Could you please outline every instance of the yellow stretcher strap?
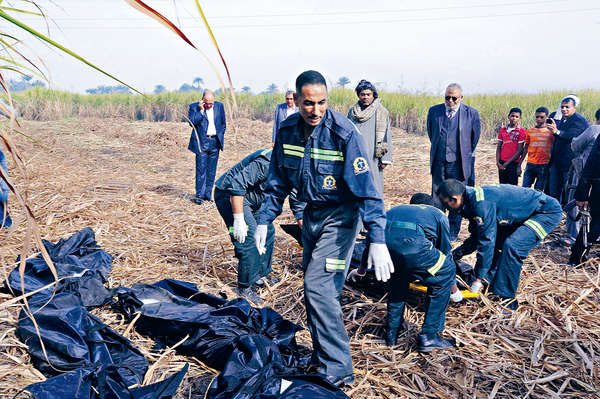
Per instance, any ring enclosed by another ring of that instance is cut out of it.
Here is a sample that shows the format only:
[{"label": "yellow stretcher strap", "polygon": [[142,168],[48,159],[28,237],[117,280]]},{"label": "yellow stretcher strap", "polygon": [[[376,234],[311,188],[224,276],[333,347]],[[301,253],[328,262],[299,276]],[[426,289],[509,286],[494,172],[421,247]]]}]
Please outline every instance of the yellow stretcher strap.
[{"label": "yellow stretcher strap", "polygon": [[[428,292],[427,291],[427,287],[420,284],[412,283],[410,283],[409,286],[410,289],[416,291],[424,293]],[[464,298],[475,298],[479,297],[479,292],[475,293],[470,291],[471,290],[461,290],[461,294],[462,293]]]}]

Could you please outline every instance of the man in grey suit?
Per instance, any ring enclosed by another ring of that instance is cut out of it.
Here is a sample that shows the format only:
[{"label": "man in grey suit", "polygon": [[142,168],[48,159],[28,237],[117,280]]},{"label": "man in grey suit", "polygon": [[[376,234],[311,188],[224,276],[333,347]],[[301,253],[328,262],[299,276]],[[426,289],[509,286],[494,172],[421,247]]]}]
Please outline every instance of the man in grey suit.
[{"label": "man in grey suit", "polygon": [[295,91],[291,90],[287,90],[285,98],[285,103],[279,104],[276,109],[274,117],[272,137],[272,146],[274,146],[275,141],[277,132],[281,123],[289,116],[297,112],[298,112],[298,108],[295,104]]},{"label": "man in grey suit", "polygon": [[[465,183],[472,177],[474,153],[480,136],[481,127],[479,114],[477,110],[462,103],[463,98],[461,85],[452,82],[445,90],[445,102],[431,107],[428,112],[427,121],[427,131],[431,143],[430,156],[430,172],[432,176],[432,191],[437,207],[442,209],[442,205],[436,197],[437,188],[444,180],[452,178]],[[456,211],[450,210],[449,218],[451,239],[455,240],[458,235],[462,218]]]}]

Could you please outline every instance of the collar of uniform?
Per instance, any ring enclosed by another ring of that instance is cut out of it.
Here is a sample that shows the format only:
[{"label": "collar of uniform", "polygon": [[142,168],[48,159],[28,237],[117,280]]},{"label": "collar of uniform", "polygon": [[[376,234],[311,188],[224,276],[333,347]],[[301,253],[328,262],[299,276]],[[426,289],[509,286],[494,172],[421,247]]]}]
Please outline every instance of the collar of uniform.
[{"label": "collar of uniform", "polygon": [[[327,109],[322,119],[317,126],[315,126],[311,133],[309,137],[314,138],[318,137],[321,129],[325,126],[330,130],[332,125],[332,120],[330,111],[331,110]],[[296,127],[295,125],[296,133],[303,142],[305,141],[304,136],[304,120],[300,117],[296,122]],[[289,119],[287,117],[286,121]]]},{"label": "collar of uniform", "polygon": [[475,191],[473,187],[467,186],[463,195],[463,202],[459,211],[461,213],[465,211],[468,207],[472,207],[474,205],[475,201],[474,196],[475,198]]}]

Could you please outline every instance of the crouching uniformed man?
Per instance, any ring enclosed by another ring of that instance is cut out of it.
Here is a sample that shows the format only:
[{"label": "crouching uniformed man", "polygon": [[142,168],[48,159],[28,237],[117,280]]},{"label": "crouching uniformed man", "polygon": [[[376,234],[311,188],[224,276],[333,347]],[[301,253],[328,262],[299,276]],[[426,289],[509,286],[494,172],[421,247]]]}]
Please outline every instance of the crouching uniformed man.
[{"label": "crouching uniformed man", "polygon": [[[417,351],[424,352],[455,346],[455,340],[443,338],[438,334],[443,331],[445,323],[445,315],[451,295],[456,303],[462,299],[462,295],[456,286],[456,266],[451,255],[451,244],[448,218],[444,213],[434,206],[432,197],[423,193],[417,193],[410,199],[410,205],[400,205],[389,210],[386,215],[387,222],[385,233],[386,242],[394,265],[394,271],[388,284],[388,296],[385,341],[388,346],[396,346],[398,333],[403,328],[405,301],[409,294],[409,283],[419,279],[427,288],[427,307],[421,333],[417,339]],[[362,263],[359,268],[352,271],[347,278],[354,280],[357,276],[364,276],[366,269]]]},{"label": "crouching uniformed man", "polygon": [[[265,281],[274,285],[278,280],[274,277],[270,277],[275,231],[272,224],[267,225],[266,250],[264,254],[259,254],[254,241],[254,233],[257,225],[255,216],[264,199],[264,192],[272,151],[271,149],[264,149],[249,155],[221,176],[216,182],[214,196],[216,206],[220,214],[229,230],[234,247],[235,256],[238,260],[238,293],[258,305],[263,302],[255,290],[257,285],[263,285]],[[290,206],[301,228],[303,210],[305,204],[295,200],[295,194],[293,191],[289,198]]]},{"label": "crouching uniformed man", "polygon": [[298,190],[298,199],[307,203],[303,216],[302,240],[305,302],[308,326],[312,337],[313,349],[312,364],[332,383],[340,387],[354,380],[349,341],[342,317],[340,298],[353,249],[359,216],[363,221],[371,241],[369,252],[369,264],[373,264],[378,280],[386,281],[394,270],[385,242],[385,210],[382,198],[375,186],[362,138],[354,125],[344,116],[326,107],[328,95],[325,78],[317,71],[305,71],[296,78],[299,113],[289,116],[280,126],[273,151],[264,203],[259,213],[256,240],[259,253],[263,251],[268,225],[281,213],[283,200],[294,187]]},{"label": "crouching uniformed man", "polygon": [[471,291],[476,292],[481,290],[485,278],[489,283],[489,291],[499,296],[499,298],[508,309],[515,310],[518,305],[515,298],[523,262],[531,250],[536,246],[558,225],[562,218],[562,209],[557,200],[537,190],[505,184],[480,187],[467,187],[462,183],[453,179],[447,179],[438,187],[437,194],[443,204],[449,208],[460,212],[462,216],[475,222],[470,224],[471,235],[456,251],[464,256],[477,250],[477,259],[475,269],[476,280],[471,284]]}]

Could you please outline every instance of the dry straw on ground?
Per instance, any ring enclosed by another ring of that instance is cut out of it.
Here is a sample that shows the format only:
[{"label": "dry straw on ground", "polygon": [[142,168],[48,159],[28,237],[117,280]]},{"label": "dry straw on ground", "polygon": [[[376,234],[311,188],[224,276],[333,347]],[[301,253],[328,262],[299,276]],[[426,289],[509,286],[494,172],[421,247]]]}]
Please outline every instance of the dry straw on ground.
[{"label": "dry straw on ground", "polygon": [[[187,124],[135,122],[105,119],[86,119],[54,122],[25,122],[25,129],[44,146],[17,139],[31,178],[26,190],[20,177],[14,176],[26,193],[40,224],[44,238],[54,241],[88,226],[94,229],[99,244],[115,256],[110,287],[173,278],[194,282],[207,292],[234,295],[237,263],[225,227],[213,205],[195,205],[188,201],[193,189],[193,155],[186,150],[189,131]],[[385,301],[368,297],[352,289],[343,291],[344,314],[351,344],[357,381],[345,390],[353,398],[439,397],[452,398],[593,397],[597,393],[600,344],[600,274],[597,260],[575,270],[565,270],[566,250],[554,242],[560,233],[553,233],[525,262],[518,298],[522,306],[511,317],[485,299],[450,306],[445,332],[461,343],[461,348],[423,356],[414,352],[414,337],[419,328],[414,326],[400,337],[400,345],[392,349],[384,347],[380,338],[385,312]],[[138,334],[133,323],[126,323],[121,315],[103,307],[93,312],[139,347],[151,362],[145,383],[157,381],[190,361],[191,367],[177,397],[202,397],[215,373],[191,357],[178,356],[173,349],[153,350],[153,341]],[[405,203],[414,191],[429,191],[427,140],[394,130],[395,164],[386,170],[386,206]],[[14,336],[19,307],[6,295],[0,295],[0,317],[0,397],[11,397],[27,385],[44,379],[32,366],[25,347]],[[273,267],[281,282],[260,292],[267,303],[290,320],[305,326],[299,249],[278,229]],[[250,152],[270,144],[270,125],[258,121],[237,120],[237,136],[226,135],[226,145],[219,164],[219,174]],[[24,229],[20,212],[11,205],[16,226],[0,233],[2,241],[0,277],[4,278],[14,267]],[[478,183],[496,182],[493,142],[482,142],[478,154]],[[424,317],[420,308],[409,307],[406,319],[418,327]],[[298,333],[299,343],[310,347],[310,336],[306,330]],[[293,220],[288,210],[278,222]]]}]

